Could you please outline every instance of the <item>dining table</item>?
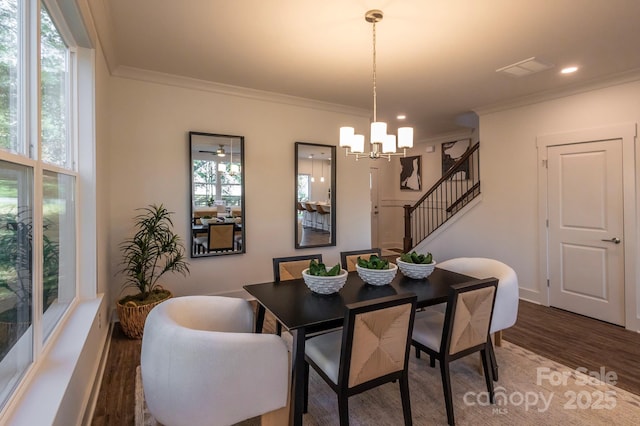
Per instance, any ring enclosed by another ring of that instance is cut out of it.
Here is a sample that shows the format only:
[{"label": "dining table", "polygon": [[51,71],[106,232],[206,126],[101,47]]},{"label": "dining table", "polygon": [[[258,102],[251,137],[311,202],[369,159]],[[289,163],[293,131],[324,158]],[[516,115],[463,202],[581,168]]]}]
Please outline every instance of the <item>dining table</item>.
[{"label": "dining table", "polygon": [[[255,332],[262,332],[266,310],[270,312],[282,326],[292,334],[293,338],[291,352],[292,369],[290,425],[302,426],[304,401],[304,373],[305,339],[311,334],[338,328],[342,326],[347,305],[397,294],[414,293],[417,297],[417,309],[447,302],[450,287],[455,284],[476,281],[476,278],[437,268],[425,279],[411,279],[398,272],[391,283],[383,286],[375,286],[364,283],[357,272],[349,272],[345,284],[339,292],[327,295],[314,293],[308,288],[302,278],[284,281],[246,285],[242,287],[258,302],[255,326]],[[489,354],[494,362],[495,355]]]}]

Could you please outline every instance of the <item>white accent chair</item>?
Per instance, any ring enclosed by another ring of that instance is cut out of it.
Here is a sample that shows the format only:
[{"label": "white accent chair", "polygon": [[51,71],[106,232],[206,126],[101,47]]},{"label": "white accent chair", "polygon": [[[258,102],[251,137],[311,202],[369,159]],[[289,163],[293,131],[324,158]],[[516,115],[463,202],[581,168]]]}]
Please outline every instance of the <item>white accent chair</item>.
[{"label": "white accent chair", "polygon": [[464,258],[456,258],[437,263],[439,268],[470,276],[479,279],[483,279],[493,277],[498,278],[498,287],[492,319],[490,331],[491,335],[495,333],[495,344],[500,347],[501,335],[501,331],[514,325],[517,318],[519,298],[519,291],[517,275],[513,269],[507,265],[495,259],[481,258]]},{"label": "white accent chair", "polygon": [[286,407],[288,401],[289,367],[288,349],[281,337],[271,334],[253,334],[254,314],[251,304],[244,299],[215,296],[186,296],[170,299],[160,304],[151,311],[146,321],[142,340],[141,369],[144,392],[149,411],[157,421],[167,426],[229,425]]}]

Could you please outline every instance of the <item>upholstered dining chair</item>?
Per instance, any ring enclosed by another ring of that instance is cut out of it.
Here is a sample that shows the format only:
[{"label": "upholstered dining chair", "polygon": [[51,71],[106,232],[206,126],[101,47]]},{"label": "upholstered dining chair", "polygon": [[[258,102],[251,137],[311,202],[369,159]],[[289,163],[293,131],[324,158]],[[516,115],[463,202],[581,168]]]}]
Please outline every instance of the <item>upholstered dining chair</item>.
[{"label": "upholstered dining chair", "polygon": [[[450,259],[439,263],[439,268],[481,279],[492,277],[498,278],[498,284],[496,296],[495,307],[493,313],[490,332],[494,337],[495,346],[501,346],[502,335],[501,331],[514,325],[517,319],[519,300],[519,294],[518,279],[515,271],[509,266],[504,263],[497,260],[488,258],[466,257]],[[494,380],[498,380],[498,366],[495,357],[492,355],[493,373]]]},{"label": "upholstered dining chair", "polygon": [[404,421],[404,425],[411,425],[412,421],[408,380],[408,359],[417,297],[413,294],[402,294],[346,305],[343,329],[324,334],[308,339],[305,346],[305,374],[304,409],[306,413],[308,401],[309,366],[313,367],[324,380],[337,394],[340,426],[349,425],[348,397],[392,381],[398,381],[401,395]]},{"label": "upholstered dining chair", "polygon": [[[302,278],[302,271],[307,268],[308,268],[311,260],[315,260],[319,263],[322,263],[322,254],[313,254],[285,257],[272,258],[273,266],[273,272],[274,282],[278,283],[279,282]],[[282,329],[281,323],[277,322],[276,327],[276,333],[280,336]]]},{"label": "upholstered dining chair", "polygon": [[416,349],[416,357],[420,358],[420,350],[429,354],[431,367],[435,367],[435,360],[439,359],[448,424],[455,425],[449,365],[450,362],[476,352],[481,353],[483,367],[490,403],[494,402],[493,378],[489,357],[491,349],[491,340],[489,334],[497,289],[497,281],[494,277],[483,280],[453,285],[450,290],[445,313],[434,310],[423,311],[423,315],[416,317],[412,335],[412,344]]},{"label": "upholstered dining chair", "polygon": [[350,272],[356,271],[356,266],[358,257],[368,260],[373,253],[379,257],[381,256],[381,248],[372,248],[372,249],[349,251],[344,251],[340,253],[341,261],[342,268]]},{"label": "upholstered dining chair", "polygon": [[281,338],[272,334],[253,334],[254,312],[250,303],[244,299],[216,296],[185,296],[167,300],[152,309],[146,321],[142,340],[141,359],[142,383],[149,411],[157,421],[166,426],[229,425],[267,413],[273,419],[273,415],[282,415],[286,424],[289,377],[289,362],[287,346]]}]

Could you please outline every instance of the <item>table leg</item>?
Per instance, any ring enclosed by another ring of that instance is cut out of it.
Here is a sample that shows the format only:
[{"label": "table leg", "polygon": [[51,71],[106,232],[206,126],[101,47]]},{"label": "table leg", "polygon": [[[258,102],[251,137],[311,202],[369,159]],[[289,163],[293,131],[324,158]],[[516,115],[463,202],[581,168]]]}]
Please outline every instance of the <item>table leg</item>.
[{"label": "table leg", "polygon": [[255,328],[255,332],[258,333],[262,333],[265,315],[265,309],[263,305],[259,303],[257,305],[257,311]]},{"label": "table leg", "polygon": [[291,405],[290,424],[296,426],[302,426],[303,422],[304,396],[305,379],[304,370],[305,338],[305,328],[299,328],[301,329],[291,330],[293,336],[292,355],[292,375],[291,398]]}]

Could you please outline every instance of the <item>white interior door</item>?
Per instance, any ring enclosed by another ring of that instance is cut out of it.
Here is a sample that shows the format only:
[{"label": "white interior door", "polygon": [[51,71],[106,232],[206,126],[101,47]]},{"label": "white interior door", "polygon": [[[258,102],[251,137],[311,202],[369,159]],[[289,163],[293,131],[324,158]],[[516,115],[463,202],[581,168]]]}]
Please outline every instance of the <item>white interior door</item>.
[{"label": "white interior door", "polygon": [[549,287],[550,305],[623,326],[625,321],[624,302],[623,182],[622,165],[622,141],[617,139],[548,147],[548,195]]},{"label": "white interior door", "polygon": [[370,170],[370,189],[371,211],[371,247],[374,248],[379,247],[379,238],[378,234],[379,218],[379,207],[378,184],[378,169],[371,167]]}]

